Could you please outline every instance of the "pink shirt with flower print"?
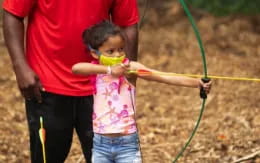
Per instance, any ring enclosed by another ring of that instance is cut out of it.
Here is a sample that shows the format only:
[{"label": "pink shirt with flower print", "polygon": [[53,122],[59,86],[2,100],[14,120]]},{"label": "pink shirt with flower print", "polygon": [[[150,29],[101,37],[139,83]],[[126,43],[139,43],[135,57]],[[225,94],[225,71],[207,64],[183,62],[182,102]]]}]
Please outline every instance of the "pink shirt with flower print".
[{"label": "pink shirt with flower print", "polygon": [[96,94],[94,94],[94,105],[93,120],[93,124],[94,132],[100,134],[111,134],[115,133],[130,134],[136,132],[136,126],[134,114],[135,104],[135,87],[129,83],[125,77],[117,78],[106,74],[96,75]]}]

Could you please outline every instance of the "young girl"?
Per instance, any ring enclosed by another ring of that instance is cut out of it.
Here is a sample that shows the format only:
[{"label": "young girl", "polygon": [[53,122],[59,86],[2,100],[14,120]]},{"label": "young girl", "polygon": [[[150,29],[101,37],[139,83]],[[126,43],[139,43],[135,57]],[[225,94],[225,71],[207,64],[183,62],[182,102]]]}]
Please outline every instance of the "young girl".
[{"label": "young girl", "polygon": [[129,82],[129,78],[137,76],[144,79],[173,85],[199,88],[203,88],[208,94],[210,90],[211,82],[205,83],[197,79],[187,77],[173,76],[162,76],[154,74],[143,75],[133,74],[128,72],[134,72],[141,69],[147,71],[154,72],[158,72],[158,71],[148,68],[140,63],[128,60],[124,51],[125,43],[125,39],[119,28],[106,20],[84,31],[83,36],[84,43],[89,49],[92,56],[99,61],[95,63],[81,63],[75,64],[72,68],[73,73],[83,75],[95,75],[94,80],[96,87],[96,92],[94,96],[93,128],[94,132],[93,156],[92,157],[94,163],[126,163],[141,162],[141,158],[139,148],[139,143],[135,118],[135,88],[134,84]]}]

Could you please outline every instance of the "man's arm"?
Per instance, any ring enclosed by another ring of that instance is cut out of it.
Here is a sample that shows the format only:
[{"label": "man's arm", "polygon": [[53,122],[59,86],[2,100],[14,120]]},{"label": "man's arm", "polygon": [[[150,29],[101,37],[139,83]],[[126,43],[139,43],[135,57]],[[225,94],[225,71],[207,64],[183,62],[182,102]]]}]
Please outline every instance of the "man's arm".
[{"label": "man's arm", "polygon": [[130,60],[135,61],[137,61],[138,53],[138,26],[139,25],[135,24],[130,26],[124,27],[122,29],[126,36],[126,50],[127,56]]},{"label": "man's arm", "polygon": [[40,81],[36,75],[29,66],[26,61],[24,50],[24,22],[23,18],[18,17],[4,10],[3,19],[3,31],[6,45],[8,49],[11,60],[13,65],[13,69],[15,73],[18,86],[22,94],[26,99],[37,98],[38,101],[41,101],[40,91],[41,87]]},{"label": "man's arm", "polygon": [[19,18],[4,10],[3,15],[3,29],[5,41],[7,47],[14,67],[14,71],[19,65],[23,65],[27,62],[25,60],[24,49],[24,25],[23,18]]}]

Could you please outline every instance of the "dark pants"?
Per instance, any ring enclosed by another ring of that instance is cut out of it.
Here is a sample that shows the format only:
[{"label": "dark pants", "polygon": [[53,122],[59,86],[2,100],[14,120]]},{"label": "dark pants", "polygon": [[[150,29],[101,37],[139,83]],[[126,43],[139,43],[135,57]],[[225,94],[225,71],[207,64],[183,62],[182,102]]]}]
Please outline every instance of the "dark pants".
[{"label": "dark pants", "polygon": [[75,128],[80,141],[83,152],[87,163],[91,163],[91,156],[93,132],[92,124],[93,100],[93,96],[77,97],[69,96],[65,96],[44,92],[42,94],[42,103],[39,103],[34,100],[26,101],[26,108],[27,118],[29,126],[30,137],[30,141],[31,159],[32,163],[42,163],[43,159],[41,142],[39,136],[40,120],[40,116],[44,117],[43,118],[43,126],[46,131],[46,139],[45,143],[46,153],[46,157],[47,163],[63,163],[65,160],[69,152],[71,146],[73,134],[73,129]]}]

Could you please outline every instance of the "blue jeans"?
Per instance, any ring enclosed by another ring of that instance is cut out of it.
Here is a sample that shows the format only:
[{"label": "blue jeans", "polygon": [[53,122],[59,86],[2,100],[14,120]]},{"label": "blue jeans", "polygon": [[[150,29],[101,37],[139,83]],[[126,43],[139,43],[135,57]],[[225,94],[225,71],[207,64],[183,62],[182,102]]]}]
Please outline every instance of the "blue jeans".
[{"label": "blue jeans", "polygon": [[141,154],[139,148],[139,141],[137,133],[136,133],[128,135],[117,137],[109,137],[98,134],[94,134],[93,144],[92,155],[92,163],[141,163]]}]

